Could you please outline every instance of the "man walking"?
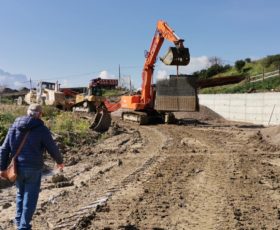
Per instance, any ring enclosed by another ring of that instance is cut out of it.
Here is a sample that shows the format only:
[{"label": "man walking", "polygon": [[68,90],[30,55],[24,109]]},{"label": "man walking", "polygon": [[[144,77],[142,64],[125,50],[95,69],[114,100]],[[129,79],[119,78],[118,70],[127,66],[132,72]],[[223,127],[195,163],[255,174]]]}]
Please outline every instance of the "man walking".
[{"label": "man walking", "polygon": [[64,166],[62,156],[50,133],[49,129],[46,127],[41,119],[42,113],[42,107],[38,104],[31,104],[27,111],[27,116],[18,117],[10,128],[3,144],[0,148],[0,177],[2,177],[8,165],[8,161],[11,156],[14,156],[25,135],[27,135],[25,141],[17,159],[17,164],[18,176],[16,182],[17,193],[16,196],[16,211],[15,222],[19,230],[27,229],[31,229],[31,223],[32,217],[35,212],[41,184],[41,176],[43,164],[43,151],[46,149],[53,159],[57,162],[58,168],[62,170]]}]

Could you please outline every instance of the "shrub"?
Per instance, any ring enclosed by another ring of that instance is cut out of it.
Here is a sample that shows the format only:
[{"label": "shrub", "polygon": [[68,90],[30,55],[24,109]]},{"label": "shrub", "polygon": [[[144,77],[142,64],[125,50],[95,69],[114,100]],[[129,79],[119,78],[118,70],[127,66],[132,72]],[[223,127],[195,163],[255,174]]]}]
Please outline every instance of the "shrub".
[{"label": "shrub", "polygon": [[240,71],[241,73],[241,71],[245,65],[246,64],[245,61],[241,60],[239,60],[235,62],[235,67],[239,73]]},{"label": "shrub", "polygon": [[72,132],[83,133],[88,132],[89,128],[89,122],[87,119],[83,119],[79,117],[75,114],[70,112],[65,112],[60,114],[54,118],[47,121],[49,128],[56,132],[60,133],[61,132]]},{"label": "shrub", "polygon": [[16,118],[12,113],[8,112],[6,113],[0,113],[0,121],[1,125],[6,125],[12,123],[15,119]]},{"label": "shrub", "polygon": [[268,68],[268,67],[272,66],[275,67],[279,67],[280,63],[280,54],[276,55],[267,56],[263,61],[264,67]]},{"label": "shrub", "polygon": [[60,110],[52,106],[44,106],[43,111],[43,116],[47,119],[51,119],[55,117],[60,114]]},{"label": "shrub", "polygon": [[8,128],[11,124],[14,121],[15,117],[13,114],[9,113],[0,113],[0,144],[1,146],[3,142],[8,130]]},{"label": "shrub", "polygon": [[4,139],[7,133],[8,129],[9,128],[3,127],[5,126],[0,125],[0,144],[1,146],[4,141]]},{"label": "shrub", "polygon": [[246,58],[245,61],[247,63],[251,63],[251,59],[250,58]]},{"label": "shrub", "polygon": [[217,64],[215,64],[213,65],[207,69],[202,69],[204,70],[194,72],[193,75],[201,79],[205,79],[213,77],[215,75],[225,72],[231,68],[231,66],[229,65],[225,65],[225,66]]}]

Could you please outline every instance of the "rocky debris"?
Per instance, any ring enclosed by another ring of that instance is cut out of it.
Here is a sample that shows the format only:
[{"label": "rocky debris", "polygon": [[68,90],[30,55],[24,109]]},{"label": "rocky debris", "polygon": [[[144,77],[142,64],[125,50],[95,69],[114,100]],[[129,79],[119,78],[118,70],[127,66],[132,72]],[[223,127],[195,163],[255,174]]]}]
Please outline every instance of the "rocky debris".
[{"label": "rocky debris", "polygon": [[108,131],[107,132],[107,133],[110,137],[115,136],[121,133],[125,132],[125,130],[122,126],[121,128],[118,123],[114,122],[113,121]]},{"label": "rocky debris", "polygon": [[56,188],[60,188],[65,187],[72,186],[74,185],[73,181],[71,181],[62,174],[61,173],[59,174],[54,174],[56,175],[52,176],[52,180],[51,178],[52,182],[56,185],[54,186],[49,186],[49,188],[56,187]]},{"label": "rocky debris", "polygon": [[81,159],[79,158],[81,157],[70,157],[67,163],[66,162],[66,166],[72,166],[78,164]]},{"label": "rocky debris", "polygon": [[82,230],[87,229],[87,227],[91,225],[92,221],[93,220],[95,216],[95,212],[93,212],[85,216],[80,217],[77,222],[74,226],[69,229],[71,230]]},{"label": "rocky debris", "polygon": [[0,189],[3,189],[8,187],[12,185],[12,183],[6,180],[0,178]]},{"label": "rocky debris", "polygon": [[130,224],[126,224],[128,225],[123,225],[119,226],[118,230],[119,229],[124,230],[138,230],[140,229],[135,226],[136,225]]},{"label": "rocky debris", "polygon": [[[260,149],[264,151],[268,151],[275,152],[280,150],[280,146],[278,142],[278,146],[272,143],[274,142],[270,141],[266,138],[264,138],[263,132],[259,130],[257,131],[249,137],[248,142],[248,144],[254,146],[257,152],[257,149]],[[267,132],[266,135],[268,135]]]},{"label": "rocky debris", "polygon": [[12,204],[8,202],[7,202],[3,204],[2,207],[4,209],[6,209],[12,206]]},{"label": "rocky debris", "polygon": [[262,133],[263,138],[271,144],[273,145],[280,146],[280,127],[279,125],[277,126],[272,126],[265,128],[261,130],[261,135]]},{"label": "rocky debris", "polygon": [[67,181],[69,180],[62,174],[56,174],[54,175],[53,175],[51,180],[52,180],[53,183],[57,183]]}]

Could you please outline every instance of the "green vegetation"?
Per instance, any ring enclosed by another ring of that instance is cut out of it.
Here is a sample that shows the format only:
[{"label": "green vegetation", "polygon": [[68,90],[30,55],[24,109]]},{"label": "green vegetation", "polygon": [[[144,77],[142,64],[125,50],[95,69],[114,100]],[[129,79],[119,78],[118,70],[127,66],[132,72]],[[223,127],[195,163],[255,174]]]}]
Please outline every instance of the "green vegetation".
[{"label": "green vegetation", "polygon": [[75,114],[71,112],[63,112],[53,118],[47,121],[47,124],[51,130],[58,133],[63,132],[67,132],[84,133],[88,131],[89,126],[89,122],[87,119],[83,119],[79,117]]},{"label": "green vegetation", "polygon": [[224,65],[215,64],[213,65],[207,69],[204,69],[200,71],[194,72],[193,75],[196,76],[201,79],[207,79],[215,76],[216,75],[220,75],[227,72],[231,69],[231,66],[227,65],[223,66]]},{"label": "green vegetation", "polygon": [[272,67],[277,68],[279,68],[280,62],[280,53],[279,55],[275,55],[267,56],[264,60],[263,58],[263,63],[264,67],[268,68]]},{"label": "green vegetation", "polygon": [[117,96],[121,94],[122,92],[124,92],[119,89],[112,89],[108,90],[104,89],[102,91],[102,95],[105,97]]},{"label": "green vegetation", "polygon": [[250,83],[250,82],[241,83],[228,86],[224,86],[209,88],[204,89],[200,90],[200,93],[207,94],[227,93],[239,93],[258,92],[276,91],[279,92],[280,90],[280,77],[275,77],[266,80],[262,82],[262,81]]},{"label": "green vegetation", "polygon": [[61,136],[61,139],[60,137],[62,143],[68,146],[73,146],[75,142],[77,141],[72,139],[77,135],[81,138],[86,137],[89,131],[90,122],[86,119],[83,119],[74,113],[70,112],[61,112],[61,113],[51,119],[50,119],[46,121],[46,125],[49,127],[51,131]]},{"label": "green vegetation", "polygon": [[12,104],[14,102],[13,98],[9,97],[4,97],[0,95],[0,103],[7,104]]},{"label": "green vegetation", "polygon": [[235,67],[239,73],[240,72],[241,72],[246,63],[246,62],[242,60],[239,60],[235,62]]},{"label": "green vegetation", "polygon": [[44,110],[43,118],[42,118],[45,122],[46,126],[53,132],[61,136],[61,140],[65,145],[72,146],[75,142],[73,139],[73,133],[77,134],[81,138],[86,136],[88,134],[89,130],[90,123],[88,119],[83,119],[76,114],[71,112],[66,112],[59,110],[56,108],[49,106],[45,106],[43,112]]},{"label": "green vegetation", "polygon": [[12,105],[6,105],[0,104],[0,146],[4,140],[5,137],[8,130],[8,129],[13,122],[17,116],[20,116],[26,113],[25,109],[26,108]]},{"label": "green vegetation", "polygon": [[[82,137],[87,135],[89,131],[89,120],[78,117],[78,115],[71,112],[63,112],[53,107],[49,106],[44,106],[44,113],[42,118],[47,126],[51,129],[51,131],[59,135],[63,136],[63,140],[64,144],[68,145],[72,145],[73,141],[71,138],[72,136],[68,133],[75,133]],[[27,107],[22,106],[22,107],[15,106],[11,105],[0,106],[0,145],[1,145],[11,124],[13,123],[16,117],[26,114]]]},{"label": "green vegetation", "polygon": [[[271,55],[259,60],[253,61],[249,58],[242,60],[237,60],[233,66],[228,65],[216,64],[213,65],[207,69],[195,72],[194,75],[201,79],[216,78],[228,76],[244,76],[248,79],[250,76],[254,76],[260,74],[264,72],[269,72],[279,70],[280,66],[280,54],[278,55]],[[252,83],[253,82],[244,81],[238,84],[225,86],[208,88],[200,90],[200,93],[242,93],[256,91],[260,92],[271,91],[280,91],[280,80],[278,76],[274,78],[270,78],[263,81]]]},{"label": "green vegetation", "polygon": [[2,142],[3,142],[9,127],[12,122],[14,121],[15,117],[14,115],[8,112],[6,113],[0,113],[0,144],[2,144]]}]

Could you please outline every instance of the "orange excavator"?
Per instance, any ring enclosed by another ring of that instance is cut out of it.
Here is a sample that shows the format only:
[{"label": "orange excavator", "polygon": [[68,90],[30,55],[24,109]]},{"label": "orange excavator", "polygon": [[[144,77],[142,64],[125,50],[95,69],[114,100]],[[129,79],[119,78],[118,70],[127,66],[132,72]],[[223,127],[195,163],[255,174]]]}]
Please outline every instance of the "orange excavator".
[{"label": "orange excavator", "polygon": [[[173,112],[174,109],[171,108],[160,111],[156,109],[156,102],[155,104],[156,92],[157,90],[152,83],[152,78],[154,69],[154,65],[159,52],[165,39],[170,41],[174,43],[176,47],[170,47],[168,53],[161,60],[164,64],[169,65],[177,65],[177,76],[178,74],[178,66],[185,66],[189,64],[190,60],[190,56],[188,48],[185,48],[183,44],[184,40],[177,36],[173,30],[169,26],[165,21],[159,20],[157,24],[156,31],[151,44],[149,52],[147,53],[145,62],[142,74],[142,89],[141,94],[136,95],[124,96],[121,97],[121,108],[123,109],[122,116],[123,120],[131,120],[139,123],[140,124],[145,124],[149,122],[150,118],[160,117],[164,114],[171,114],[168,112]],[[170,97],[165,97],[165,103],[170,104]],[[174,93],[176,90],[173,89]],[[175,99],[178,101],[178,98]]]},{"label": "orange excavator", "polygon": [[[188,65],[190,61],[190,56],[188,48],[185,48],[183,44],[184,40],[180,38],[174,32],[165,21],[158,20],[156,31],[151,44],[150,49],[146,56],[145,62],[142,73],[142,87],[141,94],[138,94],[126,96],[121,96],[121,99],[119,103],[110,103],[109,101],[105,101],[106,110],[103,109],[97,112],[91,127],[96,131],[96,127],[100,127],[105,131],[109,126],[108,111],[111,112],[120,109],[122,110],[122,119],[136,122],[142,125],[158,120],[168,122],[173,118],[172,112],[179,111],[197,111],[198,106],[198,102],[196,89],[196,85],[191,82],[192,77],[180,76],[178,74],[178,66]],[[170,47],[166,55],[161,60],[164,64],[177,66],[177,75],[171,76],[170,80],[157,82],[156,86],[152,84],[152,78],[154,70],[154,64],[165,39],[174,43],[176,47]]]},{"label": "orange excavator", "polygon": [[[214,79],[199,80],[195,76],[179,74],[178,66],[185,66],[189,64],[190,60],[189,49],[184,47],[184,40],[179,37],[168,25],[165,21],[158,20],[156,31],[151,44],[150,49],[146,56],[145,62],[142,73],[142,88],[141,93],[127,96],[121,96],[120,102],[116,103],[111,103],[106,100],[104,101],[105,109],[104,108],[97,112],[96,117],[92,125],[93,129],[105,130],[109,128],[111,119],[108,112],[112,112],[121,109],[122,111],[122,119],[136,122],[141,125],[156,121],[171,123],[174,121],[174,117],[173,112],[181,111],[182,112],[194,112],[199,110],[198,96],[197,92],[198,88],[203,88],[235,83],[242,81],[243,77],[229,77]],[[158,80],[156,85],[152,84],[152,79],[154,68],[154,64],[165,39],[174,43],[175,47],[170,47],[167,53],[160,59],[164,64],[177,66],[177,75],[170,75],[169,79]]]}]

